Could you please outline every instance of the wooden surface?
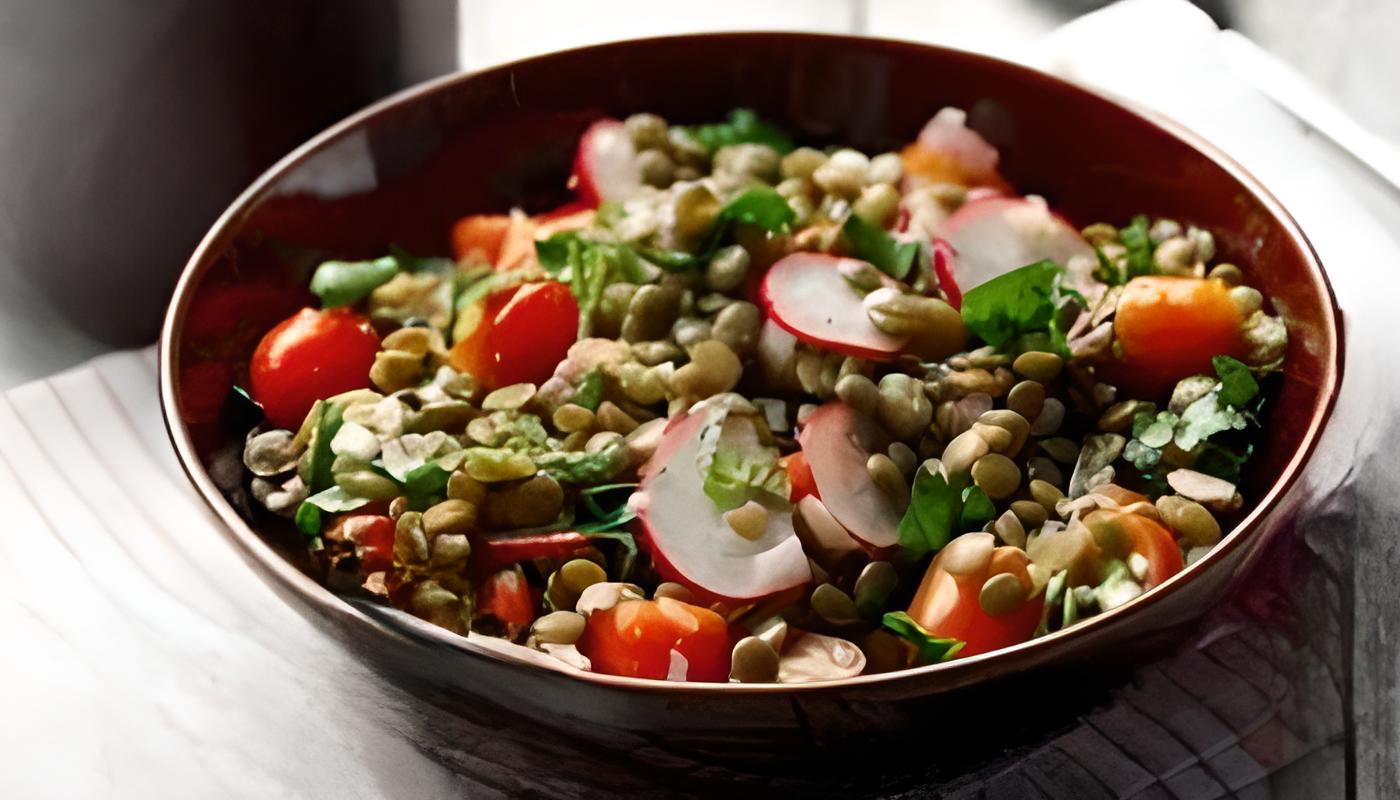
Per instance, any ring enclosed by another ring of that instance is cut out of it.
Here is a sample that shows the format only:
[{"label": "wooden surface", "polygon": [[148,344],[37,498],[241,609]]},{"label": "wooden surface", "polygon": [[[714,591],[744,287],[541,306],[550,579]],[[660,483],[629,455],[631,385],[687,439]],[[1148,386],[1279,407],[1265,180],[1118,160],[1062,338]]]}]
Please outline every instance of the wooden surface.
[{"label": "wooden surface", "polygon": [[[400,693],[270,592],[226,544],[173,461],[157,409],[151,353],[117,354],[0,397],[0,502],[9,514],[0,528],[0,629],[7,637],[0,663],[0,758],[6,797],[328,797],[585,796],[586,774],[562,766],[570,736],[534,730],[495,730]],[[959,743],[956,719],[930,740],[925,760],[869,761],[841,782],[772,777],[639,753],[629,795],[656,797],[725,787],[734,796],[769,793],[988,798],[1184,797],[1387,798],[1400,795],[1400,636],[1396,636],[1400,501],[1394,476],[1400,379],[1392,354],[1400,204],[1213,61],[1207,44],[1183,49],[1179,37],[1161,35],[1169,54],[1133,39],[1131,59],[1100,29],[1082,27],[1051,43],[1052,64],[1164,109],[1239,157],[1295,213],[1328,267],[1347,317],[1348,363],[1339,413],[1307,482],[1313,509],[1269,547],[1259,568],[1187,642],[1158,661],[1099,686],[1048,687],[1046,707],[991,710],[1035,720],[1035,737]],[[1109,19],[1113,32],[1142,22]]]}]

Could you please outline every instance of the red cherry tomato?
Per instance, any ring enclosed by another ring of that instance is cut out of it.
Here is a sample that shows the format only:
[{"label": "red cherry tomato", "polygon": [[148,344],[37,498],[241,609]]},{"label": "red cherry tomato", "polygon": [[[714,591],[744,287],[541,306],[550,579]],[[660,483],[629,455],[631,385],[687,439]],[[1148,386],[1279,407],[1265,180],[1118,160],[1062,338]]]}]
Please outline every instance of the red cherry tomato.
[{"label": "red cherry tomato", "polygon": [[361,562],[361,572],[365,574],[389,570],[393,564],[393,549],[395,534],[395,522],[391,517],[378,513],[353,512],[336,517],[326,531],[325,537],[331,540],[342,539],[355,543]]},{"label": "red cherry tomato", "polygon": [[955,638],[966,643],[958,655],[969,656],[992,651],[1028,640],[1039,623],[1044,600],[1043,592],[1025,602],[1015,610],[999,616],[992,616],[983,611],[979,598],[982,587],[988,577],[1001,572],[1011,572],[1019,577],[1029,593],[1030,580],[1025,568],[1026,559],[1023,552],[1011,547],[995,548],[987,567],[975,574],[955,576],[943,569],[938,558],[931,564],[922,581],[909,608],[908,614],[924,628],[937,636]]},{"label": "red cherry tomato", "polygon": [[550,377],[577,337],[579,308],[568,286],[554,281],[544,281],[493,293],[485,299],[479,311],[481,320],[471,334],[456,343],[451,351],[450,362],[457,370],[470,373],[490,389],[522,382],[541,383]]},{"label": "red cherry tomato", "polygon": [[797,451],[784,458],[789,476],[790,484],[790,502],[795,503],[806,496],[820,497],[812,471],[802,451]]},{"label": "red cherry tomato", "polygon": [[729,678],[731,644],[725,620],[713,611],[669,598],[653,600],[626,600],[609,609],[595,611],[589,615],[585,631],[576,646],[589,659],[595,672],[620,676],[665,679],[683,667],[685,681],[723,682]]},{"label": "red cherry tomato", "polygon": [[368,372],[379,349],[379,339],[365,318],[347,309],[318,310],[305,308],[270,330],[255,349],[250,365],[250,390],[253,398],[262,405],[270,422],[280,427],[295,430],[302,422],[314,402],[344,392],[369,386]]},{"label": "red cherry tomato", "polygon": [[477,613],[494,617],[505,625],[512,638],[535,620],[535,603],[528,583],[519,565],[494,573],[482,584],[477,594]]}]

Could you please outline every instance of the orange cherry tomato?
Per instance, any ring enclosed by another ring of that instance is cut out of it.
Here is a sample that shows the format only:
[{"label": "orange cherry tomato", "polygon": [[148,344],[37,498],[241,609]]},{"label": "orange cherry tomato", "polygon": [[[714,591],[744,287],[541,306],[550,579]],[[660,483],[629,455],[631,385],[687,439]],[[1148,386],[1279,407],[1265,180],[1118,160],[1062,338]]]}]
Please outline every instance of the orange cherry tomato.
[{"label": "orange cherry tomato", "polygon": [[456,260],[462,261],[474,255],[491,264],[495,264],[500,254],[505,237],[511,225],[511,216],[502,214],[481,214],[464,217],[454,224],[452,231],[452,249]]},{"label": "orange cherry tomato", "polygon": [[979,599],[982,586],[991,575],[1006,571],[1016,574],[1029,594],[1031,587],[1023,552],[1011,553],[1017,548],[1001,547],[995,549],[985,568],[972,574],[954,576],[943,568],[937,557],[927,570],[907,613],[926,630],[937,636],[955,638],[966,643],[958,655],[969,656],[992,651],[1028,640],[1039,623],[1044,600],[1043,592],[1025,602],[1015,610],[1001,616],[992,616],[983,611]]},{"label": "orange cherry tomato", "polygon": [[263,407],[269,421],[279,427],[295,430],[302,422],[315,400],[370,386],[368,374],[379,349],[380,341],[367,319],[345,308],[322,310],[304,308],[269,331],[258,344],[249,366],[251,396]]},{"label": "orange cherry tomato", "polygon": [[1182,552],[1170,530],[1150,518],[1136,514],[1121,514],[1117,521],[1124,526],[1132,546],[1132,552],[1139,554],[1147,559],[1148,569],[1143,581],[1143,589],[1149,589],[1161,583],[1184,568]]},{"label": "orange cherry tomato", "polygon": [[803,453],[799,450],[783,458],[789,475],[790,485],[790,502],[795,503],[807,496],[820,497],[811,469]]},{"label": "orange cherry tomato", "polygon": [[457,370],[470,373],[490,389],[522,382],[541,383],[550,377],[577,337],[579,308],[568,286],[554,281],[545,281],[495,292],[484,299],[476,310],[462,313],[480,313],[480,321],[470,334],[454,344],[450,356],[450,364]]},{"label": "orange cherry tomato", "polygon": [[669,598],[652,600],[624,600],[612,608],[592,612],[577,647],[589,659],[594,671],[617,676],[665,679],[683,670],[683,681],[723,682],[729,678],[731,644],[725,620],[715,612]]},{"label": "orange cherry tomato", "polygon": [[1229,294],[1229,287],[1221,280],[1170,276],[1146,276],[1133,279],[1125,285],[1115,314],[1114,331],[1122,349],[1122,361],[1112,371],[1119,380],[1134,389],[1153,394],[1164,393],[1181,379],[1196,374],[1212,374],[1211,359],[1217,355],[1240,355],[1242,344],[1240,329],[1243,320]]}]

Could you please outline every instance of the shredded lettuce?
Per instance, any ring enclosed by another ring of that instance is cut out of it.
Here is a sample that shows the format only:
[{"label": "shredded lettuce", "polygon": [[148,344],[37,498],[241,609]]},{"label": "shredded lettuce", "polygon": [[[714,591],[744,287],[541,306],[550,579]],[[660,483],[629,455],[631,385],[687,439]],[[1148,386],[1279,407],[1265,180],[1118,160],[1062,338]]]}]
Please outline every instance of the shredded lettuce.
[{"label": "shredded lettuce", "polygon": [[790,492],[788,472],[779,464],[779,452],[776,447],[765,444],[766,425],[761,418],[752,415],[733,413],[726,409],[715,409],[701,431],[697,463],[703,479],[703,492],[722,512],[739,507],[751,500],[785,504]]}]

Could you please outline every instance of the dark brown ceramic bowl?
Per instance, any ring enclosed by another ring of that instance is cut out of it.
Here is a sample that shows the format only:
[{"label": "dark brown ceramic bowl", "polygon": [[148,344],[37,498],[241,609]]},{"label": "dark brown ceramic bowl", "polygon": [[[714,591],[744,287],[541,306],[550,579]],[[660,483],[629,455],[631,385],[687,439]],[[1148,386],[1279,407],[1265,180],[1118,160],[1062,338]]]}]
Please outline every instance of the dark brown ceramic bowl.
[{"label": "dark brown ceramic bowl", "polygon": [[[390,98],[338,124],[288,156],[239,198],[209,233],[185,269],[166,319],[160,354],[163,404],[172,439],[188,474],[244,555],[283,595],[317,616],[404,687],[468,709],[483,696],[523,719],[543,718],[595,733],[642,734],[650,741],[741,751],[760,740],[765,757],[837,733],[898,726],[919,698],[952,698],[976,684],[1040,668],[1114,661],[1208,611],[1290,516],[1294,486],[1328,417],[1340,381],[1339,315],[1321,267],[1297,226],[1269,193],[1219,151],[1173,124],[1038,72],[976,55],[914,44],[847,37],[764,33],[705,35],[626,42],[560,53],[429,83]],[[488,637],[460,638],[388,609],[341,599],[308,575],[285,524],[252,515],[242,498],[237,457],[243,430],[220,419],[220,404],[261,333],[304,301],[308,269],[322,258],[379,256],[393,243],[423,255],[447,253],[450,223],[465,214],[509,209],[544,210],[563,202],[569,159],[579,133],[595,117],[651,110],[677,123],[717,119],[735,106],[749,106],[809,143],[847,143],[875,153],[910,141],[933,112],[948,104],[969,109],[971,124],[999,148],[1005,173],[1022,192],[1041,194],[1077,224],[1145,213],[1183,219],[1214,232],[1223,258],[1241,265],[1282,314],[1291,333],[1285,372],[1245,493],[1254,504],[1219,546],[1189,569],[1124,606],[1064,631],[991,654],[900,672],[805,686],[673,684],[577,673]]]}]

